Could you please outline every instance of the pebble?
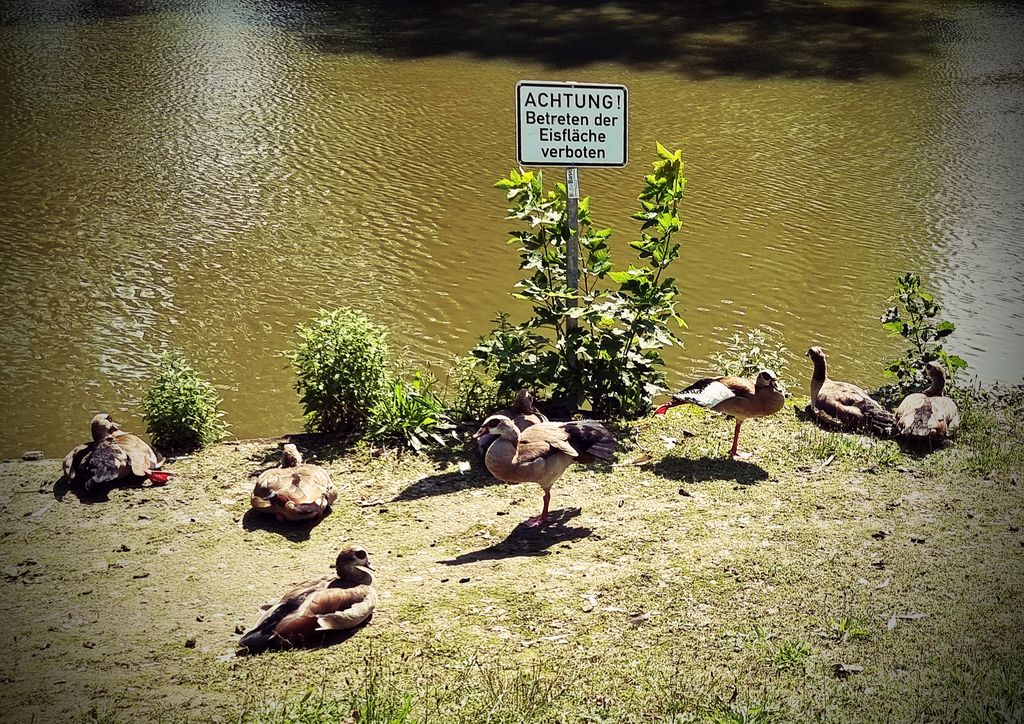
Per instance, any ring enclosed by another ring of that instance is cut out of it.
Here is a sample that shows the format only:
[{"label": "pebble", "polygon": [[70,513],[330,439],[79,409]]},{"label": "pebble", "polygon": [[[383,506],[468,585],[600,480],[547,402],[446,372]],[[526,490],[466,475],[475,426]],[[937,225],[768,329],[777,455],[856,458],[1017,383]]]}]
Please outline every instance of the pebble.
[{"label": "pebble", "polygon": [[24,461],[38,461],[43,459],[44,455],[42,451],[38,450],[31,450],[23,453],[21,459]]},{"label": "pebble", "polygon": [[185,640],[184,645],[187,648],[195,648],[197,643],[196,637],[190,637]]}]

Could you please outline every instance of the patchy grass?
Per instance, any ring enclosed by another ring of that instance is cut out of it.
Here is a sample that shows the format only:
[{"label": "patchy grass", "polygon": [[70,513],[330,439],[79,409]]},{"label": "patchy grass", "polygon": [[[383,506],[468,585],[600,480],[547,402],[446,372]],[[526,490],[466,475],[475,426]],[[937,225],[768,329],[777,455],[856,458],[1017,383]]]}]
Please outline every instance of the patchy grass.
[{"label": "patchy grass", "polygon": [[[571,468],[553,488],[553,524],[540,532],[518,524],[541,508],[538,486],[501,484],[490,477],[471,447],[428,458],[360,446],[350,450],[312,436],[294,436],[307,455],[330,470],[341,491],[334,511],[316,526],[295,529],[253,518],[247,507],[254,474],[272,463],[276,439],[219,445],[170,465],[177,474],[164,488],[116,489],[105,502],[86,504],[71,495],[56,499],[52,487],[60,461],[0,464],[0,558],[9,646],[0,699],[6,719],[121,721],[144,719],[261,722],[703,721],[737,722],[925,720],[1018,721],[1024,716],[1024,638],[1018,616],[1024,600],[1024,496],[1020,485],[1022,421],[1019,397],[972,399],[959,443],[930,452],[902,451],[892,442],[818,430],[791,404],[773,418],[745,423],[740,444],[755,455],[749,461],[726,460],[732,424],[720,416],[685,407],[620,431],[622,465]],[[328,571],[338,548],[351,539],[369,547],[382,599],[371,623],[341,644],[234,659],[235,629],[247,627],[291,583]]]}]

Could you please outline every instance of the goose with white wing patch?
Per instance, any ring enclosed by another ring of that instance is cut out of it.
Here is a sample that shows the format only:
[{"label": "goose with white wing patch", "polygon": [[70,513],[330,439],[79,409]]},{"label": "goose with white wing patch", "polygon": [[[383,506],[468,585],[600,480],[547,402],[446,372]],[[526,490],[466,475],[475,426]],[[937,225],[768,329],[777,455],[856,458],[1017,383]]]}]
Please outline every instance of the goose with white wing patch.
[{"label": "goose with white wing patch", "polygon": [[738,451],[738,443],[741,425],[747,419],[769,416],[783,408],[785,396],[775,373],[770,370],[763,370],[754,378],[727,376],[700,379],[672,396],[672,400],[656,409],[653,414],[664,414],[673,407],[684,404],[692,404],[730,416],[736,419],[730,457],[750,458],[750,453]]}]

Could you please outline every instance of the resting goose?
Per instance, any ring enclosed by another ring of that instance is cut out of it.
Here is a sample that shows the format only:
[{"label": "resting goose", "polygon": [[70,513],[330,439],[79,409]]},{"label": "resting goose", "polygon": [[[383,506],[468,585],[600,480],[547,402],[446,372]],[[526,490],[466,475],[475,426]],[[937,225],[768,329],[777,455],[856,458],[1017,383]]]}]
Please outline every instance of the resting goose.
[{"label": "resting goose", "polygon": [[493,415],[487,418],[474,436],[479,440],[483,435],[493,434],[497,437],[486,450],[485,464],[491,474],[500,480],[513,483],[535,482],[544,489],[542,514],[526,521],[526,526],[533,527],[546,523],[549,507],[551,486],[572,462],[591,463],[597,459],[612,460],[616,446],[614,438],[602,424],[594,421],[542,422],[530,426],[521,432],[509,417],[502,415]]},{"label": "resting goose", "polygon": [[251,497],[251,506],[256,511],[276,515],[278,520],[299,521],[322,517],[330,505],[335,501],[337,494],[327,471],[316,465],[303,463],[302,455],[294,444],[283,445],[280,467],[265,471],[258,478]]},{"label": "resting goose", "polygon": [[[517,428],[522,431],[531,426],[543,422],[548,422],[548,418],[534,406],[532,394],[524,387],[517,394],[510,408],[500,410],[494,413],[511,419]],[[478,447],[483,452],[497,439],[498,435],[493,433],[482,435],[478,440]]]},{"label": "resting goose", "polygon": [[960,423],[960,416],[956,403],[950,398],[943,395],[946,382],[945,370],[940,362],[933,360],[926,365],[926,370],[931,378],[931,386],[923,392],[908,395],[895,410],[897,432],[906,439],[918,442],[933,442],[955,437]]},{"label": "resting goose", "polygon": [[779,411],[784,405],[784,394],[779,384],[777,376],[772,370],[763,370],[754,379],[729,376],[701,379],[672,396],[672,400],[656,409],[653,414],[664,414],[672,407],[683,404],[693,404],[734,417],[736,420],[730,457],[750,458],[750,453],[738,451],[738,443],[741,425],[746,419],[769,416]]},{"label": "resting goose", "polygon": [[814,366],[810,389],[812,408],[818,420],[828,425],[848,429],[868,431],[887,436],[892,434],[895,417],[867,394],[865,390],[851,383],[836,381],[828,378],[825,354],[821,347],[813,346],[806,353],[811,359]]},{"label": "resting goose", "polygon": [[303,646],[318,641],[327,631],[353,629],[365,622],[374,611],[377,601],[377,593],[373,586],[373,575],[367,552],[360,545],[342,549],[336,558],[334,574],[307,580],[289,591],[265,613],[258,623],[239,639],[240,654],[255,654],[270,648]]},{"label": "resting goose", "polygon": [[162,460],[150,445],[135,435],[124,432],[108,413],[100,413],[93,417],[91,423],[92,442],[79,445],[66,456],[63,462],[64,475],[70,485],[81,485],[88,495],[103,486],[108,486],[120,481],[139,482],[146,479],[157,485],[166,483],[170,473],[157,470]]}]

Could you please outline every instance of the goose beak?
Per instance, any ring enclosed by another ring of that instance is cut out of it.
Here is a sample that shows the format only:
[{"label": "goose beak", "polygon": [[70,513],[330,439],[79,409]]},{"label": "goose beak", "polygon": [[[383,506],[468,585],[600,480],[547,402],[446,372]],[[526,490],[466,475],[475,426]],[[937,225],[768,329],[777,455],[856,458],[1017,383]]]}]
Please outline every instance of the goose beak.
[{"label": "goose beak", "polygon": [[666,414],[667,410],[673,408],[674,404],[670,402],[661,405],[654,410],[652,414],[655,415],[662,415]]},{"label": "goose beak", "polygon": [[368,563],[364,566],[360,566],[362,565],[355,566],[355,569],[361,571],[365,573],[371,573],[376,570]]}]

